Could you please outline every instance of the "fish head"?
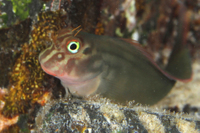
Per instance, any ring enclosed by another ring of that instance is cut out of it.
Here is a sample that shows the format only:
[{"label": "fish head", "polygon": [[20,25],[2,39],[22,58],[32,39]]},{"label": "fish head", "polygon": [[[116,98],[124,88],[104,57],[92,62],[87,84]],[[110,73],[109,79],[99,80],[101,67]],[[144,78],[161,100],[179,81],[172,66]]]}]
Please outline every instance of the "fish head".
[{"label": "fish head", "polygon": [[89,95],[94,92],[98,87],[98,85],[100,81],[100,79],[98,78],[102,71],[103,66],[103,62],[100,54],[97,54],[97,50],[95,48],[95,43],[83,38],[82,34],[85,34],[80,32],[77,36],[74,36],[74,34],[72,30],[68,28],[67,28],[60,31],[59,32],[56,38],[51,46],[39,54],[39,60],[42,68],[46,73],[56,77],[60,79],[62,84],[65,88],[70,90],[70,92],[76,95],[80,96],[84,96]]}]

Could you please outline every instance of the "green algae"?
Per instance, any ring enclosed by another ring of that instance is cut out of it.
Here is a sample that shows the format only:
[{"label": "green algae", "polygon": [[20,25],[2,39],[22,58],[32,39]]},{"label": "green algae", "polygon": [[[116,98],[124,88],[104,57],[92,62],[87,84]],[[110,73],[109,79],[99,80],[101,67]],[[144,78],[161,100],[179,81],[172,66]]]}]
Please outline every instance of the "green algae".
[{"label": "green algae", "polygon": [[13,7],[13,11],[16,15],[17,16],[22,20],[26,19],[29,15],[29,11],[28,4],[30,4],[32,0],[10,0],[12,3]]},{"label": "green algae", "polygon": [[0,21],[1,19],[0,24],[0,28],[6,28],[8,26],[6,24],[8,19],[8,15],[6,13],[2,13],[0,16]]}]

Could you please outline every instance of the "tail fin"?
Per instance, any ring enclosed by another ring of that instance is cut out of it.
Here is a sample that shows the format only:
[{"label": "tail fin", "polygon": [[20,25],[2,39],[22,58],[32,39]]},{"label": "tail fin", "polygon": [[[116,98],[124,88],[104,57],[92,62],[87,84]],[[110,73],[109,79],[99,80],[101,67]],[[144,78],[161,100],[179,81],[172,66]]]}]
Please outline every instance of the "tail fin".
[{"label": "tail fin", "polygon": [[173,50],[171,54],[169,59],[168,64],[166,67],[166,71],[172,75],[173,76],[181,80],[182,81],[186,81],[184,82],[191,80],[192,74],[191,59],[190,55],[189,50],[186,43],[188,30],[189,26],[189,17],[191,16],[189,12],[187,12],[185,6],[182,4],[180,4],[180,10],[178,28],[178,33]]}]

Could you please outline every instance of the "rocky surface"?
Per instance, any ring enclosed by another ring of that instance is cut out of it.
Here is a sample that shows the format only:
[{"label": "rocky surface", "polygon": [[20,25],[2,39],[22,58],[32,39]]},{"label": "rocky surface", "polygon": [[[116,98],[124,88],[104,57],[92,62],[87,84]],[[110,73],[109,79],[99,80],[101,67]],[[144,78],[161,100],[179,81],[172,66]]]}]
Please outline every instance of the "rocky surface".
[{"label": "rocky surface", "polygon": [[63,100],[58,101],[50,102],[43,107],[40,111],[36,118],[36,128],[33,132],[74,132],[72,133],[80,132],[84,132],[88,133],[92,132],[96,133],[103,132],[121,132],[150,133],[163,133],[167,132],[188,133],[198,133],[200,130],[200,121],[193,117],[188,115],[178,114],[173,114],[166,111],[162,111],[158,109],[151,109],[147,107],[137,106],[122,106],[115,104],[109,102],[107,99],[100,99],[84,101],[82,100]]}]

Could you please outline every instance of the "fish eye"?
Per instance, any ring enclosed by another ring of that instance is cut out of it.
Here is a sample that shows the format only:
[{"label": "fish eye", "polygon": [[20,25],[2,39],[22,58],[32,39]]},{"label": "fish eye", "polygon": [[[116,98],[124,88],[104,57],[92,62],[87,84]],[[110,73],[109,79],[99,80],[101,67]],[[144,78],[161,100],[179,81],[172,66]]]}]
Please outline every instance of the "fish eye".
[{"label": "fish eye", "polygon": [[70,41],[67,46],[68,51],[71,53],[77,53],[80,47],[80,43],[77,41]]}]

